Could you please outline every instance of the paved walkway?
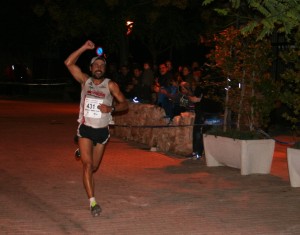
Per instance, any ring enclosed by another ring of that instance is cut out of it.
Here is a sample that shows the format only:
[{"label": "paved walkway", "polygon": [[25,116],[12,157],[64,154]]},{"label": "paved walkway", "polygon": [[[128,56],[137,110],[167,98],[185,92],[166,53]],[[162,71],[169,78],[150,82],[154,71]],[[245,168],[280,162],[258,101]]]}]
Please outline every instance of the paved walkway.
[{"label": "paved walkway", "polygon": [[[96,176],[96,196],[103,209],[101,217],[92,218],[88,208],[88,201],[83,188],[81,176],[82,172],[81,163],[73,158],[75,147],[72,140],[77,126],[76,120],[78,104],[64,103],[30,102],[0,100],[0,127],[1,133],[0,150],[1,154],[0,175],[0,234],[28,234],[32,235],[51,234],[93,234],[116,235],[153,235],[244,234],[300,234],[300,188],[290,188],[285,150],[286,146],[277,144],[271,174],[267,175],[257,175],[241,176],[239,170],[227,167],[206,167],[204,162],[189,160],[176,156],[168,156],[162,153],[149,151],[143,146],[112,138],[107,147],[106,153],[100,169]],[[279,136],[283,141],[291,140],[291,137]]]}]

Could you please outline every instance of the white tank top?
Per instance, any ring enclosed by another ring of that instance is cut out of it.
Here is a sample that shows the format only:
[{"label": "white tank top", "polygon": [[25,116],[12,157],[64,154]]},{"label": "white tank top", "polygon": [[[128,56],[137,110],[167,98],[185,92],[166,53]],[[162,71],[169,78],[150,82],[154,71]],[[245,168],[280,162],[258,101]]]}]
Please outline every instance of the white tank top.
[{"label": "white tank top", "polygon": [[91,76],[82,86],[80,106],[80,110],[79,115],[78,122],[94,128],[100,128],[108,126],[112,118],[111,113],[103,113],[96,107],[100,104],[104,104],[108,106],[112,106],[113,98],[110,92],[108,85],[110,79],[105,78],[101,84],[97,85],[94,84]]}]

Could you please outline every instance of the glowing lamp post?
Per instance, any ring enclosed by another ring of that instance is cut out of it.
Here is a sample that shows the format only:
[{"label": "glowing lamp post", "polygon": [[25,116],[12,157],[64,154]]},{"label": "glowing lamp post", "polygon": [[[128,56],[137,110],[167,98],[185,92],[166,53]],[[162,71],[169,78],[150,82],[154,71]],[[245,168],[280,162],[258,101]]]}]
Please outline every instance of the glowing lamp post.
[{"label": "glowing lamp post", "polygon": [[134,22],[129,20],[127,20],[126,23],[126,28],[124,34],[122,36],[120,51],[120,63],[123,65],[127,65],[129,61],[129,35],[131,34],[133,27]]},{"label": "glowing lamp post", "polygon": [[126,23],[127,30],[126,35],[129,35],[132,31],[134,22],[133,21],[129,21],[129,19]]}]

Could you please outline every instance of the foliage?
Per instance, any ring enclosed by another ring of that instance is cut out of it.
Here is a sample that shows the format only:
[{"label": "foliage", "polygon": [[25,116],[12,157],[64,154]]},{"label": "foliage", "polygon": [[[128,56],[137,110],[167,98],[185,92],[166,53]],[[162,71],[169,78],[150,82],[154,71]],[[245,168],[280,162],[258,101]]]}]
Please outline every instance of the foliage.
[{"label": "foliage", "polygon": [[[282,80],[276,89],[282,88],[281,92],[273,92],[273,94],[278,94],[278,98],[290,108],[290,112],[284,114],[287,119],[288,120],[293,123],[293,127],[295,130],[299,130],[300,106],[300,97],[299,93],[300,89],[299,85],[300,81],[299,69],[300,67],[299,60],[300,56],[299,47],[300,0],[249,0],[245,1],[235,0],[230,0],[228,2],[229,6],[222,7],[221,9],[217,9],[218,13],[227,16],[231,13],[241,8],[246,3],[248,8],[253,12],[252,16],[246,19],[246,23],[241,26],[241,33],[244,35],[249,35],[258,30],[256,41],[262,40],[266,39],[268,35],[275,33],[283,33],[293,44],[286,53],[281,53],[282,60],[286,63],[286,70],[282,75]],[[212,4],[216,0],[204,0],[203,5]],[[267,81],[265,88],[270,88],[270,92],[272,90]]]},{"label": "foliage", "polygon": [[261,139],[267,139],[270,137],[267,137],[259,132],[253,131],[243,130],[239,130],[233,129],[225,131],[223,129],[216,127],[217,128],[213,128],[207,131],[205,134],[209,134],[217,136],[229,137],[229,138],[246,140]]},{"label": "foliage", "polygon": [[275,84],[272,80],[268,71],[271,65],[271,43],[267,40],[256,41],[257,33],[256,31],[246,36],[242,35],[241,32],[233,27],[230,27],[214,36],[215,48],[209,56],[212,62],[214,67],[220,69],[223,76],[227,79],[226,96],[224,101],[225,111],[224,131],[227,131],[227,124],[231,121],[226,118],[233,116],[229,114],[234,114],[235,118],[234,121],[238,130],[245,126],[249,127],[249,131],[253,131],[257,127],[263,128],[267,125],[269,113],[273,107],[274,100],[276,95],[276,88]]},{"label": "foliage", "polygon": [[[250,33],[257,28],[261,29],[257,39],[258,40],[262,39],[266,36],[271,34],[275,32],[284,32],[287,36],[290,35],[295,27],[298,27],[299,23],[300,15],[300,0],[247,0],[247,4],[250,9],[252,9],[253,13],[252,17],[248,19],[248,23],[241,29],[241,32],[245,34]],[[220,13],[224,15],[228,15],[233,9],[237,9],[241,7],[243,1],[239,0],[229,0],[232,6],[220,9],[215,9]],[[202,5],[208,5],[216,0],[204,0]]]},{"label": "foliage", "polygon": [[300,142],[297,142],[291,146],[293,147],[291,148],[300,149]]},{"label": "foliage", "polygon": [[283,80],[282,90],[280,94],[280,97],[283,103],[284,103],[290,108],[291,112],[284,114],[285,118],[291,122],[294,130],[298,130],[300,121],[300,28],[299,26],[295,34],[294,41],[293,45],[290,45],[288,51],[282,52],[280,56],[286,64],[286,70],[281,76]]}]

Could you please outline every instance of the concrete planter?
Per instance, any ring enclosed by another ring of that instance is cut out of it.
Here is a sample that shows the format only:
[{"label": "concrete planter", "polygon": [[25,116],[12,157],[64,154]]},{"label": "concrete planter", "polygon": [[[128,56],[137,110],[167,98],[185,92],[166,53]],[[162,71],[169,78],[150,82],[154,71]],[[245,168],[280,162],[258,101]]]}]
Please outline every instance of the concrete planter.
[{"label": "concrete planter", "polygon": [[271,167],[274,151],[275,145],[275,141],[271,139],[253,140],[241,140],[218,136],[204,134],[204,144],[207,166],[211,167],[214,166],[227,166],[235,168],[241,169],[241,175],[258,174],[270,174]]},{"label": "concrete planter", "polygon": [[291,148],[287,148],[287,153],[288,169],[289,173],[290,183],[292,187],[300,187],[300,151],[299,149]]}]

